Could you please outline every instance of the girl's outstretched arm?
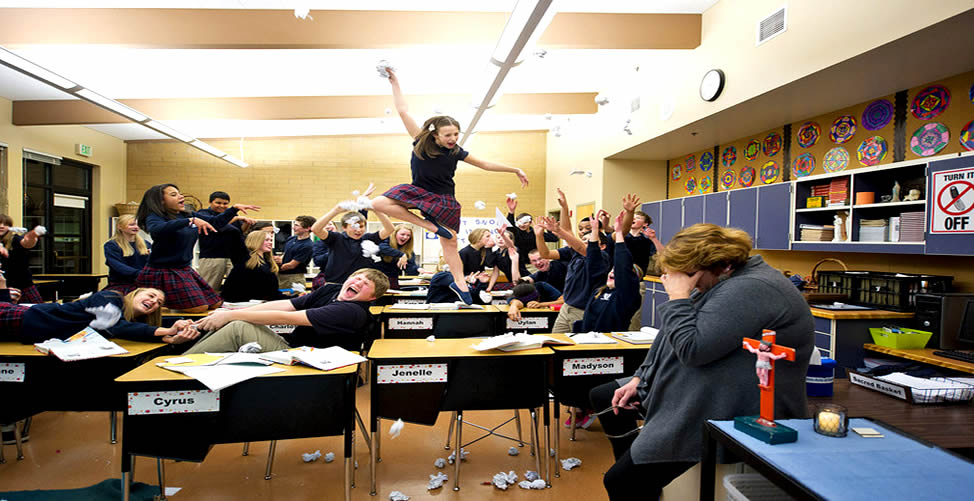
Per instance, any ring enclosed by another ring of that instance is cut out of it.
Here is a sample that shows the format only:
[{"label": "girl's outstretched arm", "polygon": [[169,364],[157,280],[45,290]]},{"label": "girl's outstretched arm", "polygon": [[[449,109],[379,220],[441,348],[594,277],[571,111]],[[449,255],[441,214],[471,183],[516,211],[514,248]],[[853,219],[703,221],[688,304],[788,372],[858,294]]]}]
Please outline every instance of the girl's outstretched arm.
[{"label": "girl's outstretched arm", "polygon": [[412,138],[416,138],[421,131],[421,127],[417,123],[413,117],[408,112],[408,106],[402,93],[397,77],[390,67],[388,72],[396,109],[408,133]]},{"label": "girl's outstretched arm", "polygon": [[468,154],[464,161],[474,166],[485,170],[497,172],[507,172],[516,174],[521,182],[522,188],[527,187],[529,182],[527,175],[520,169],[480,159]]}]

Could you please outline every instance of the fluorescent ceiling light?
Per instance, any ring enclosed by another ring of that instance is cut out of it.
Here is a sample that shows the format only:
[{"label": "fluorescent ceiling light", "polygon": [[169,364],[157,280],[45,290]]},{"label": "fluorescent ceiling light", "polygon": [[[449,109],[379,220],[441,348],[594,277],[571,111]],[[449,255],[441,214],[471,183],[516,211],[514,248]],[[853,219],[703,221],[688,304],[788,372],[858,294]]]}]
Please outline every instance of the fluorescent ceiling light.
[{"label": "fluorescent ceiling light", "polygon": [[150,120],[142,124],[147,127],[172,138],[187,143],[191,142],[195,139],[188,135],[182,133],[168,126],[161,122],[154,120]]},{"label": "fluorescent ceiling light", "polygon": [[244,168],[249,167],[249,164],[230,155],[227,155],[222,159],[237,166]]},{"label": "fluorescent ceiling light", "polygon": [[147,120],[147,116],[119,102],[101,95],[89,89],[82,89],[73,93],[83,99],[91,102],[110,111],[123,116],[135,122],[141,122]]},{"label": "fluorescent ceiling light", "polygon": [[[556,11],[551,5],[552,0],[519,0],[509,18],[493,52],[493,58],[500,63],[508,62],[508,58],[514,57],[510,62],[515,63],[520,62],[524,53],[534,44],[550,23]],[[518,40],[524,37],[528,38],[523,41],[522,50],[513,51],[518,45]],[[541,18],[537,19],[540,12]]]},{"label": "fluorescent ceiling light", "polygon": [[197,139],[188,144],[219,158],[224,158],[228,154],[202,141]]},{"label": "fluorescent ceiling light", "polygon": [[0,46],[0,62],[16,70],[60,88],[66,90],[78,87],[75,83],[39,66],[25,59]]}]

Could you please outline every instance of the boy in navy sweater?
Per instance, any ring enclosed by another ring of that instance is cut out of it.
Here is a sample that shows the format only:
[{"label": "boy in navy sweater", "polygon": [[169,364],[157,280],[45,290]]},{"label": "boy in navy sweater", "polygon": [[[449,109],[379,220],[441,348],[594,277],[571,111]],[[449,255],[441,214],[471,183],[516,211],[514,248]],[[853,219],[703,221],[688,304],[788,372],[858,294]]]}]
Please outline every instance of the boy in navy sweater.
[{"label": "boy in navy sweater", "polygon": [[305,280],[304,274],[307,270],[308,263],[312,260],[313,246],[311,238],[311,228],[315,222],[315,217],[301,215],[296,218],[292,227],[294,235],[288,238],[285,244],[283,256],[274,256],[275,262],[279,265],[278,280],[280,289],[289,289],[294,282],[304,284]]},{"label": "boy in navy sweater", "polygon": [[[245,255],[243,236],[256,221],[244,216],[236,215],[228,224],[217,228],[217,232],[199,235],[199,262],[197,268],[198,273],[215,291],[219,291],[225,277],[232,268],[232,259],[236,255]],[[230,196],[224,191],[215,191],[209,195],[209,207],[198,212],[203,215],[215,218],[227,210],[230,206]]]},{"label": "boy in navy sweater", "polygon": [[[391,235],[395,230],[394,226],[385,214],[378,212],[376,214],[383,226],[381,230],[377,232],[366,233],[366,219],[360,212],[347,212],[341,217],[342,232],[326,231],[325,226],[342,210],[342,204],[338,204],[314,223],[311,228],[312,232],[329,248],[329,259],[324,273],[328,283],[342,283],[350,276],[353,271],[363,268],[374,268],[375,261],[370,256],[374,255],[378,256],[378,247],[380,243]],[[362,248],[373,248],[374,252],[367,258]],[[362,242],[371,242],[371,246]]]}]

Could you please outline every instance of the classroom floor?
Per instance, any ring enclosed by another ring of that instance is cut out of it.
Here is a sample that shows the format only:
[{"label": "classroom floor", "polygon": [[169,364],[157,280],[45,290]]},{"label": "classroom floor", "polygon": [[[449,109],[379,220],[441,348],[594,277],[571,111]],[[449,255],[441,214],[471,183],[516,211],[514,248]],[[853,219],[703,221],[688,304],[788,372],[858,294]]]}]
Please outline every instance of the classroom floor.
[{"label": "classroom floor", "polygon": [[[383,420],[382,462],[378,464],[377,496],[369,497],[369,456],[364,442],[359,440],[356,457],[359,464],[351,497],[356,500],[388,500],[390,491],[399,490],[414,499],[468,500],[489,499],[573,501],[606,499],[601,478],[612,462],[611,451],[597,421],[589,430],[577,430],[575,442],[569,441],[569,430],[563,426],[551,427],[561,433],[561,458],[578,457],[583,465],[552,479],[552,487],[543,491],[528,491],[512,485],[506,492],[481,483],[501,471],[515,470],[521,480],[525,471],[535,467],[526,444],[515,458],[506,453],[513,443],[492,436],[469,447],[470,456],[461,469],[461,490],[454,493],[452,464],[440,471],[432,465],[437,458],[446,458],[450,452],[443,449],[450,414],[442,413],[435,427],[406,424],[400,438],[388,439],[389,421]],[[242,446],[238,444],[216,445],[202,464],[166,461],[166,486],[183,488],[172,500],[225,500],[264,499],[268,500],[343,499],[342,441],[340,437],[278,441],[272,480],[263,480],[269,443],[251,443],[250,456],[241,456]],[[119,475],[121,444],[113,445],[109,443],[109,417],[107,412],[45,412],[34,417],[29,441],[24,444],[24,460],[17,462],[15,446],[4,446],[7,463],[0,465],[0,492],[31,489],[60,489],[87,486]],[[465,420],[491,427],[512,415],[511,411],[477,411],[465,413]],[[156,461],[149,458],[138,458],[136,465],[136,481],[157,484]],[[337,459],[328,465],[322,461],[303,463],[301,454],[319,449],[322,454],[335,451]],[[434,491],[425,490],[429,475],[444,471],[451,478],[445,487]],[[368,424],[369,385],[358,389],[357,399],[359,411]],[[476,437],[474,427],[464,426],[464,442]],[[528,412],[522,411],[524,438],[528,439]],[[498,430],[510,436],[516,433],[513,422]]]}]

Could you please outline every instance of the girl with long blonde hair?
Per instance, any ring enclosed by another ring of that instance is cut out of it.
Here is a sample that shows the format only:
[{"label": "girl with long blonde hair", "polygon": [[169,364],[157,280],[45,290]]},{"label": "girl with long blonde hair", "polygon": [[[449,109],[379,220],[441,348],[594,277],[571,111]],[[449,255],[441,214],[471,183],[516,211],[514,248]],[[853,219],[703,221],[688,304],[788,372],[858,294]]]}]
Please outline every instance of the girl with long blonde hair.
[{"label": "girl with long blonde hair", "polygon": [[113,237],[104,243],[104,251],[106,264],[109,268],[108,285],[102,290],[112,290],[125,294],[129,293],[136,288],[136,278],[148,260],[151,249],[151,244],[145,241],[139,234],[139,227],[134,215],[122,215],[117,220]]},{"label": "girl with long blonde hair", "polygon": [[406,224],[400,224],[395,227],[394,233],[388,238],[379,244],[379,255],[383,258],[374,265],[390,279],[390,288],[398,289],[398,278],[399,274],[412,275],[418,274],[419,269],[415,262],[414,243],[414,233],[412,227]]},{"label": "girl with long blonde hair", "polygon": [[252,299],[267,300],[284,299],[278,288],[278,278],[277,274],[279,267],[273,258],[274,236],[271,232],[253,231],[245,238],[246,255],[233,257],[233,267],[226,279],[221,290],[221,294],[224,300],[234,302],[248,301]]}]

